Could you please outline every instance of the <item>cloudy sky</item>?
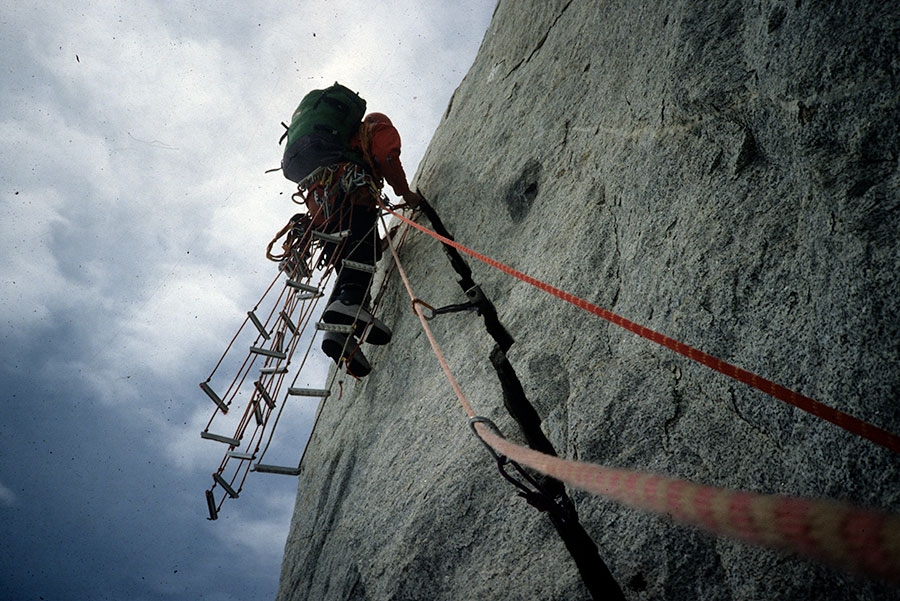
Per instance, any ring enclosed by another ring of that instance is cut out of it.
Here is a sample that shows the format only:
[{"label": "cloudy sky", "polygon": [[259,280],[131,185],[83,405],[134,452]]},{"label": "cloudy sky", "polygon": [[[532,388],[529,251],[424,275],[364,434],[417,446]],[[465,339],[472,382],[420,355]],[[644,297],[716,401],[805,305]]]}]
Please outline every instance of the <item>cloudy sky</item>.
[{"label": "cloudy sky", "polygon": [[[278,173],[263,173],[279,164],[281,126],[306,91],[340,81],[361,92],[371,109],[391,114],[404,139],[403,163],[412,177],[452,93],[473,61],[493,11],[495,0],[365,2],[358,0],[275,2],[129,0],[124,2],[7,2],[0,13],[0,257],[0,600],[273,599],[296,489],[294,478],[253,474],[240,499],[227,502],[219,521],[209,522],[203,496],[224,447],[198,437],[214,407],[199,389],[239,324],[275,275],[264,246],[293,212],[290,183]],[[299,452],[303,439],[287,449]]]}]

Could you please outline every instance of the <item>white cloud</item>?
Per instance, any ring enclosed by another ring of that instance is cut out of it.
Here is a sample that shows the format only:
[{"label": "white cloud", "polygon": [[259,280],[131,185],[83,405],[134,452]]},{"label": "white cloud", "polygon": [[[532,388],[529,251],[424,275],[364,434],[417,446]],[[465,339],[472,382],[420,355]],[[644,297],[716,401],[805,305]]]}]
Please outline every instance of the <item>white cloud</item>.
[{"label": "white cloud", "polygon": [[1,483],[0,484],[0,505],[13,506],[16,502],[17,498],[14,492],[10,489]]},{"label": "white cloud", "polygon": [[[277,272],[264,257],[265,244],[299,207],[289,202],[293,186],[278,173],[263,173],[280,162],[282,126],[306,91],[340,80],[360,91],[371,109],[389,113],[402,132],[404,165],[410,177],[482,37],[494,0],[472,0],[447,8],[411,0],[372,4],[348,0],[275,6],[267,3],[209,2],[171,3],[101,0],[76,4],[11,2],[0,17],[0,94],[0,257],[0,345],[13,374],[28,373],[28,388],[16,392],[23,397],[71,396],[71,407],[99,409],[93,435],[137,434],[155,450],[154,463],[166,465],[170,486],[187,489],[202,507],[202,488],[192,492],[198,474],[209,474],[220,462],[225,446],[199,438],[215,408],[196,385],[207,376],[237,328]],[[240,500],[228,500],[214,535],[251,552],[276,577],[294,499],[296,480],[252,473]],[[285,410],[265,462],[288,464],[297,460],[316,407],[293,398]],[[323,387],[331,364],[313,344],[310,360],[296,385]],[[192,596],[223,567],[212,563],[193,575],[189,594],[166,583],[165,598]],[[166,526],[169,507],[126,526],[149,530]],[[232,377],[250,342],[242,339],[235,363],[228,359],[216,376],[216,385]],[[103,528],[87,522],[65,535],[77,540]],[[60,529],[72,529],[71,521],[36,507]],[[29,404],[30,417],[40,421],[54,407]],[[0,505],[16,503],[16,495],[0,483]],[[228,419],[214,423],[215,431],[233,431],[236,411]],[[275,592],[241,591],[236,598],[273,596]],[[81,451],[92,439],[59,441]],[[23,554],[46,543],[21,540]],[[168,581],[164,570],[146,569],[158,582]],[[72,498],[89,493],[73,488]]]},{"label": "white cloud", "polygon": [[[347,18],[358,13],[359,2],[348,0],[319,7],[220,9],[218,5],[161,7],[155,3],[90,3],[76,7],[16,8],[8,18],[23,24],[17,28],[31,81],[13,78],[11,102],[0,128],[5,147],[16,150],[2,154],[6,186],[18,193],[1,209],[0,250],[8,259],[0,267],[0,302],[7,339],[21,340],[36,323],[50,328],[61,322],[78,335],[66,350],[50,347],[44,373],[85,380],[105,404],[165,403],[168,393],[148,398],[146,389],[161,381],[177,382],[206,370],[197,358],[215,356],[276,272],[263,255],[266,243],[298,207],[290,202],[291,185],[277,173],[265,175],[264,170],[278,164],[280,124],[307,90],[341,79],[360,90],[373,110],[389,112],[402,131],[407,172],[411,176],[459,74],[448,80],[445,64],[457,49],[433,17],[434,8],[413,1],[367,7],[365,19]],[[465,11],[453,10],[453,20],[465,19]]]},{"label": "white cloud", "polygon": [[254,473],[249,477],[255,479],[280,479],[277,492],[268,491],[264,494],[259,494],[259,482],[255,492],[251,491],[241,495],[241,499],[226,501],[227,515],[219,518],[228,521],[213,531],[223,544],[236,545],[265,563],[280,562],[282,555],[296,495],[296,480],[282,476]]},{"label": "white cloud", "polygon": [[66,224],[66,220],[54,206],[64,202],[61,196],[52,189],[43,189],[14,195],[13,202],[3,204],[0,210],[0,254],[5,258],[0,264],[0,309],[12,331],[23,331],[30,326],[49,317],[50,311],[48,304],[55,300],[49,293],[53,288],[53,281],[59,282],[59,272],[56,260],[44,242],[54,226]]},{"label": "white cloud", "polygon": [[[216,468],[228,449],[226,445],[213,441],[201,439],[200,432],[205,430],[215,407],[211,401],[207,406],[198,402],[193,410],[188,421],[183,424],[177,424],[164,431],[165,435],[164,454],[175,468],[185,473],[189,473],[193,471],[206,471],[211,472]],[[230,435],[234,432],[234,425],[231,429],[213,430],[214,433]],[[202,394],[198,389],[198,401]]]}]

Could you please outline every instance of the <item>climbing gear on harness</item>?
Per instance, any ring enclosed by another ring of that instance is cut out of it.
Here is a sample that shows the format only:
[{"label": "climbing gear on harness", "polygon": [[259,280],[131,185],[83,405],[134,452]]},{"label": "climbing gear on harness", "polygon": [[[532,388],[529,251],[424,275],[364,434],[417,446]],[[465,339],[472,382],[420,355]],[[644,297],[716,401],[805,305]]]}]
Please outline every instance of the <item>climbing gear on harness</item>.
[{"label": "climbing gear on harness", "polygon": [[327,229],[341,220],[335,218],[343,211],[347,211],[351,207],[363,207],[374,210],[376,206],[376,199],[381,195],[376,183],[363,167],[355,164],[344,162],[317,169],[309,176],[298,183],[298,190],[292,196],[293,202],[306,206],[314,227]]},{"label": "climbing gear on harness", "polygon": [[[300,213],[294,215],[267,245],[266,255],[268,259],[279,263],[279,270],[285,272],[291,282],[311,277],[313,268],[326,268],[330,263],[330,258],[333,253],[349,237],[350,231],[336,231],[332,233],[323,232],[315,228],[311,218],[308,214]],[[282,253],[274,253],[273,246],[283,237]],[[317,250],[319,255],[318,261],[312,261]]]},{"label": "climbing gear on harness", "polygon": [[[289,219],[286,225],[278,231],[266,247],[266,258],[272,261],[285,261],[289,259],[297,259],[291,255],[298,250],[303,244],[308,235],[312,221],[308,215],[303,213],[298,213]],[[281,246],[283,252],[279,254],[272,253],[272,247],[280,240],[282,236],[286,236]]]},{"label": "climbing gear on harness", "polygon": [[365,165],[362,153],[351,151],[350,140],[357,131],[365,113],[366,101],[351,90],[336,82],[325,90],[314,90],[304,96],[292,117],[291,123],[282,139],[288,138],[281,166],[286,179],[299,183],[319,168],[342,162],[352,162]]}]

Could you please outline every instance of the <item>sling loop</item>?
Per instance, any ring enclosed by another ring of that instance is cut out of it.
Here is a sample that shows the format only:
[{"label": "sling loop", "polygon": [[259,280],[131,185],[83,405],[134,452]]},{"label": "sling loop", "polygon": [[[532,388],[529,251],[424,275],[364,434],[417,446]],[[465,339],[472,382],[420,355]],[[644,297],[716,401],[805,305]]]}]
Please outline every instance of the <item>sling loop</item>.
[{"label": "sling loop", "polygon": [[[470,428],[476,437],[496,461],[499,473],[518,490],[517,494],[525,500],[528,504],[542,512],[553,514],[557,517],[566,517],[567,509],[557,500],[559,496],[548,490],[545,485],[532,476],[518,463],[499,453],[489,444],[482,437],[475,425],[481,423],[497,436],[505,439],[496,424],[487,418],[476,415],[468,420]],[[521,481],[507,471],[506,466],[510,466],[518,472]],[[522,480],[529,483],[526,485]]]}]

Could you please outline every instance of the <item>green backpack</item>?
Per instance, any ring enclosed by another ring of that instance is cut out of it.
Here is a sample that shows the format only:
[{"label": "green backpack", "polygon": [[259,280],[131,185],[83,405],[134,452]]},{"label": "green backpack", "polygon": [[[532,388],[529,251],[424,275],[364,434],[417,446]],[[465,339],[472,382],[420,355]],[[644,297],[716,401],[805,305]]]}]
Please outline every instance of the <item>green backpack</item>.
[{"label": "green backpack", "polygon": [[325,89],[312,91],[303,98],[294,113],[286,134],[287,142],[282,162],[282,169],[286,179],[300,183],[318,168],[336,163],[349,162],[364,164],[361,154],[350,149],[349,142],[357,130],[365,114],[366,102],[354,92],[337,83]]}]

